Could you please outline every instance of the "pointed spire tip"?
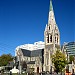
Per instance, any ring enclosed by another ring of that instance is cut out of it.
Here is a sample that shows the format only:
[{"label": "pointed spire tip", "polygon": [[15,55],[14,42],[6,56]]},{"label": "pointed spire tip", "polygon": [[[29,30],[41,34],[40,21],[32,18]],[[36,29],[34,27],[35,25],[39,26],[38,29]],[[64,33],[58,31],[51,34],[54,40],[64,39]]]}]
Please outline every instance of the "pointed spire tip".
[{"label": "pointed spire tip", "polygon": [[54,11],[53,10],[52,0],[50,0],[50,11]]}]

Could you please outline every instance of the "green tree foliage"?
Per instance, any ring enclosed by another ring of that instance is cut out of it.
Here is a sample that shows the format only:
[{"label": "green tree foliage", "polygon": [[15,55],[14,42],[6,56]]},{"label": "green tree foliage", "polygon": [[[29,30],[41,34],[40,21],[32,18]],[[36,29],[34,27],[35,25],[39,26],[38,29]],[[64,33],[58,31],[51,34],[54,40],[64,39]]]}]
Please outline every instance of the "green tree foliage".
[{"label": "green tree foliage", "polygon": [[0,66],[6,66],[9,62],[13,60],[13,58],[11,54],[4,54],[0,56]]},{"label": "green tree foliage", "polygon": [[67,62],[66,60],[65,53],[64,55],[61,51],[60,53],[60,49],[59,51],[58,49],[54,55],[52,55],[52,61],[54,64],[55,70],[57,73],[62,71],[64,69]]},{"label": "green tree foliage", "polygon": [[70,63],[72,63],[72,60],[74,63],[74,56],[72,55],[70,55],[69,58]]}]

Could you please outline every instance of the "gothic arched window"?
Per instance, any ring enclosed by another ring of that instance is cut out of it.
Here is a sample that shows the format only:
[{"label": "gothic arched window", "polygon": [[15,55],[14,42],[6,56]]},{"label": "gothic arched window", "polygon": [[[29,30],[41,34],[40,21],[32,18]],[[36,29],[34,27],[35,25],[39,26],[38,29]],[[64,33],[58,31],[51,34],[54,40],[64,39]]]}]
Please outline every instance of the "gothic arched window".
[{"label": "gothic arched window", "polygon": [[58,42],[58,36],[57,38],[57,44]]},{"label": "gothic arched window", "polygon": [[50,27],[49,25],[49,29],[50,31]]},{"label": "gothic arched window", "polygon": [[52,42],[52,34],[50,37],[50,42]]},{"label": "gothic arched window", "polygon": [[57,35],[57,44],[58,42],[58,33]]},{"label": "gothic arched window", "polygon": [[49,35],[48,33],[47,42],[48,44],[49,42]]},{"label": "gothic arched window", "polygon": [[56,42],[56,36],[55,38],[55,44]]}]

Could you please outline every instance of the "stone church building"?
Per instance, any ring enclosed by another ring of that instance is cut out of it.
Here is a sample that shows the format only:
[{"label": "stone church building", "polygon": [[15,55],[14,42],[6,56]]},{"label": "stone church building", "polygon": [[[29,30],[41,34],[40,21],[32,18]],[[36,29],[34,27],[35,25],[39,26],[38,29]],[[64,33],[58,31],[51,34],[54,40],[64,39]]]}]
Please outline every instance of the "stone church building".
[{"label": "stone church building", "polygon": [[50,6],[49,10],[48,25],[47,23],[45,28],[44,35],[44,42],[37,42],[33,44],[35,45],[29,44],[22,45],[17,47],[15,51],[15,54],[18,59],[18,61],[25,61],[27,64],[27,69],[33,70],[35,72],[49,71],[50,73],[50,71],[53,66],[51,59],[51,55],[55,53],[58,48],[59,50],[60,46],[60,33],[57,25],[55,19],[54,12],[52,4],[52,1],[50,0]]}]

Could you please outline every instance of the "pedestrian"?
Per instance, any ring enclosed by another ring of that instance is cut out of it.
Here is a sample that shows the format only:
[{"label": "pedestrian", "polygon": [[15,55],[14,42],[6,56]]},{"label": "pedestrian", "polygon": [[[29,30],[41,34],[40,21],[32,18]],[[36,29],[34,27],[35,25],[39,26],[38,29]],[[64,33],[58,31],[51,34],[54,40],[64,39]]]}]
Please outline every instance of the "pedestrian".
[{"label": "pedestrian", "polygon": [[12,72],[10,70],[10,75],[12,75]]}]

